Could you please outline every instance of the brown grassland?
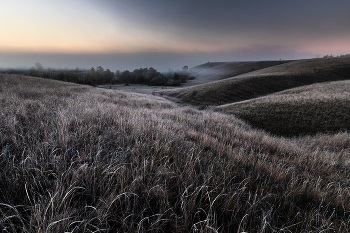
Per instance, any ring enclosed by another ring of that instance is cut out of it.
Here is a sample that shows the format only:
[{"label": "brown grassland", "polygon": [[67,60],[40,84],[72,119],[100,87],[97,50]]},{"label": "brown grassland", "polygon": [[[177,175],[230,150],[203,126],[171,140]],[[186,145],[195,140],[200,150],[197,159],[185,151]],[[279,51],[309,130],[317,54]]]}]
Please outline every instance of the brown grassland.
[{"label": "brown grassland", "polygon": [[214,105],[216,106],[250,99],[262,96],[292,88],[315,83],[350,79],[350,57],[345,57],[330,58],[299,60],[262,69],[222,80],[175,90],[159,92],[160,94],[174,98],[184,103],[188,103],[203,106]]},{"label": "brown grassland", "polygon": [[[168,100],[156,96],[103,89],[36,78],[12,75],[0,75],[0,225],[2,232],[238,232],[350,232],[350,134],[346,132],[323,134],[290,138],[273,136],[264,131],[255,129],[232,115],[189,107],[181,107]],[[307,95],[307,88],[302,90]]]}]

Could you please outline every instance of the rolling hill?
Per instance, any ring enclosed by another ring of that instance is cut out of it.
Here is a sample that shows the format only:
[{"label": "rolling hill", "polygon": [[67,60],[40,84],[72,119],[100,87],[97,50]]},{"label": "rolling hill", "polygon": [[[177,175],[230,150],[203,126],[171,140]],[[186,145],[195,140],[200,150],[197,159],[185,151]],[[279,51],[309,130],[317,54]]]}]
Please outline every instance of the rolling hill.
[{"label": "rolling hill", "polygon": [[246,121],[251,125],[276,135],[291,136],[296,136],[306,134],[326,133],[350,130],[350,80],[345,81],[340,81],[314,84],[287,90],[262,97],[240,102],[219,106],[214,109],[216,110],[232,114]]},{"label": "rolling hill", "polygon": [[[236,102],[247,100],[292,88],[316,83],[332,81],[345,80],[350,78],[350,57],[331,58],[311,59],[294,61],[251,72],[226,79],[184,88],[169,90],[160,92],[160,94],[169,97],[174,98],[183,103],[187,103],[201,106],[212,105],[216,106]],[[223,65],[218,65],[213,68],[219,67]]]},{"label": "rolling hill", "polygon": [[253,71],[289,62],[291,62],[287,60],[281,61],[256,61],[234,62],[210,62],[194,67],[190,69],[191,74],[197,78],[189,81],[183,85],[185,86],[191,86],[220,80],[228,78]]},{"label": "rolling hill", "polygon": [[[350,134],[346,133],[290,138],[272,136],[261,130],[255,129],[233,115],[207,110],[202,111],[189,106],[183,107],[157,96],[105,89],[25,76],[0,74],[0,229],[4,232],[350,232],[350,209],[349,170]],[[336,90],[347,93],[348,82],[329,86],[317,86],[318,93],[311,88],[290,90],[286,93],[278,93],[285,102],[300,94],[311,99],[326,93],[324,99],[333,98],[332,93]]]}]

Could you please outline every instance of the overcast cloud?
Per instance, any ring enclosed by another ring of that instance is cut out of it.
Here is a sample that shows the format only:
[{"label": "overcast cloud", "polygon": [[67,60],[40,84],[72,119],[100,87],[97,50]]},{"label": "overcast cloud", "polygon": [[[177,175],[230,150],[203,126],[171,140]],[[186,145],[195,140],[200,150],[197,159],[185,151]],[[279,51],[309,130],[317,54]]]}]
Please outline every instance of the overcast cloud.
[{"label": "overcast cloud", "polygon": [[[350,53],[350,31],[349,27],[350,17],[350,1],[334,0],[330,1],[322,0],[263,0],[235,0],[231,1],[187,0],[166,1],[162,0],[98,0],[77,0],[73,5],[67,0],[67,7],[76,7],[75,12],[83,11],[90,13],[81,16],[74,28],[77,32],[75,36],[75,42],[68,45],[62,44],[62,53],[59,49],[52,50],[48,49],[38,52],[17,50],[16,52],[6,51],[6,40],[0,48],[0,67],[11,67],[30,66],[38,61],[47,67],[87,68],[100,65],[113,70],[120,69],[130,69],[152,66],[160,70],[175,69],[180,68],[184,65],[193,66],[208,61],[232,61],[253,60],[294,59],[313,57],[317,55]],[[75,16],[66,14],[65,23],[59,26],[64,33],[65,25],[69,25],[70,19]],[[72,53],[67,46],[73,46],[84,44],[77,53],[72,47]],[[85,25],[81,23],[88,14],[95,16],[85,19],[90,23]],[[43,2],[36,0],[31,5],[41,2],[43,7]],[[49,44],[47,48],[54,48],[54,44]],[[47,40],[52,40],[57,37],[52,37]],[[63,15],[57,15],[58,19]]]}]

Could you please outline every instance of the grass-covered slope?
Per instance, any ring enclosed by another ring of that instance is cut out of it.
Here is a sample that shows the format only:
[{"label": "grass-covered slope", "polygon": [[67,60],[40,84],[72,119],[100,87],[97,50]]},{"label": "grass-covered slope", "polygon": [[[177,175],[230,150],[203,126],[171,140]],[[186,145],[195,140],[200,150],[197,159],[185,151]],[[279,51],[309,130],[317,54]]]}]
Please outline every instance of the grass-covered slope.
[{"label": "grass-covered slope", "polygon": [[3,232],[335,232],[349,232],[350,194],[349,187],[350,135],[346,133],[294,139],[277,138],[255,130],[233,116],[209,111],[199,111],[189,107],[181,108],[159,97],[108,90],[21,76],[0,76],[0,227]]},{"label": "grass-covered slope", "polygon": [[350,81],[338,81],[329,83],[315,84],[292,89],[263,97],[246,101],[216,107],[217,110],[233,114],[245,120],[255,127],[263,129],[274,134],[291,136],[302,134],[310,134],[350,130]]},{"label": "grass-covered slope", "polygon": [[189,80],[184,86],[191,86],[211,82],[229,78],[235,76],[253,71],[258,70],[269,67],[286,63],[291,61],[283,60],[285,61],[257,61],[235,62],[210,62],[191,68],[190,73],[196,77],[194,80]]},{"label": "grass-covered slope", "polygon": [[292,88],[315,83],[350,79],[350,57],[342,57],[338,58],[329,58],[302,60],[295,61],[267,68],[241,75],[231,78],[195,86],[161,92],[163,94],[175,98],[182,102],[198,105],[219,105],[246,100],[262,96]]}]

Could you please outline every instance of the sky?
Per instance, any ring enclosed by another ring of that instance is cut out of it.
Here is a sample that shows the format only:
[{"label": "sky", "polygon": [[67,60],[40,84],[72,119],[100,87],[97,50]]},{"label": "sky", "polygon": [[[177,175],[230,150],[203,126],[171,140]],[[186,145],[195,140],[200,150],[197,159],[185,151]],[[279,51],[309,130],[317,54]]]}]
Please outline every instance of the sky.
[{"label": "sky", "polygon": [[169,68],[178,69],[186,65],[190,67],[210,61],[235,61],[292,59],[312,58],[329,54],[337,55],[350,53],[350,1],[340,0],[170,0],[11,0],[0,0],[0,68],[31,67],[38,61],[46,68],[88,68],[100,66],[113,70],[131,70],[142,67],[153,67],[163,72]]}]

